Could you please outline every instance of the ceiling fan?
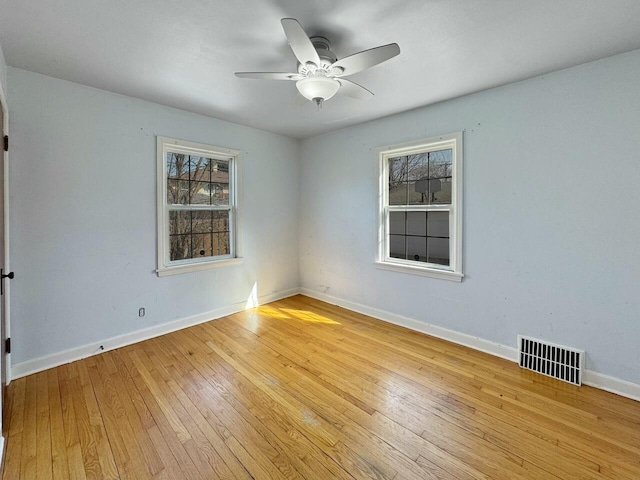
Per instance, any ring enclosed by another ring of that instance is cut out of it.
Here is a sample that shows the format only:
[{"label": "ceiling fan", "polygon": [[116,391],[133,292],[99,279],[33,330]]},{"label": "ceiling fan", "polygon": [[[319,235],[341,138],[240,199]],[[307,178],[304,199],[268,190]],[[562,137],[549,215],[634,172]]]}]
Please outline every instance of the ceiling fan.
[{"label": "ceiling fan", "polygon": [[337,93],[357,99],[366,99],[374,96],[371,91],[343,77],[357,73],[390,59],[400,53],[400,47],[395,43],[377,47],[354,54],[338,60],[335,54],[331,51],[329,41],[323,37],[308,37],[299,22],[292,18],[283,18],[281,22],[289,44],[298,62],[297,73],[265,72],[236,72],[235,75],[241,78],[276,80],[288,80],[296,82],[296,86],[301,95],[317,104],[319,109],[323,102],[330,99]]}]

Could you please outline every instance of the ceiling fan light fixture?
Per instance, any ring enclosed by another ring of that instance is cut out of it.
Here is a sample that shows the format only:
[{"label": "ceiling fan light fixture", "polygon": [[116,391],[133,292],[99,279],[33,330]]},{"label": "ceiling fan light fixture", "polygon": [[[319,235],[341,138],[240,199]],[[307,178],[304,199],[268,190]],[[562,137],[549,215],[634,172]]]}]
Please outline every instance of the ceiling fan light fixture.
[{"label": "ceiling fan light fixture", "polygon": [[334,79],[322,76],[316,77],[308,77],[297,81],[296,86],[301,95],[302,95],[309,100],[319,103],[328,100],[334,96],[340,87],[340,83]]},{"label": "ceiling fan light fixture", "polygon": [[350,55],[338,60],[336,56],[331,50],[330,41],[323,37],[309,37],[296,19],[290,18],[282,18],[281,23],[290,46],[298,62],[296,73],[273,72],[236,72],[236,76],[243,78],[296,81],[296,85],[299,92],[303,97],[315,103],[320,110],[323,102],[330,99],[339,91],[342,95],[358,99],[368,99],[373,97],[373,93],[360,85],[342,77],[349,76],[387,61],[400,53],[400,47],[394,43],[373,48]]}]

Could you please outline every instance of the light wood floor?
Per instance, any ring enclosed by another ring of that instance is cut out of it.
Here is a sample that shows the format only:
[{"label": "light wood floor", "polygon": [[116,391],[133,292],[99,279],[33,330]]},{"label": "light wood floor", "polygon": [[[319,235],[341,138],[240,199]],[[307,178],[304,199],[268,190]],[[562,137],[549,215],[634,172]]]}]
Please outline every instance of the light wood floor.
[{"label": "light wood floor", "polygon": [[429,479],[640,479],[640,403],[587,387],[577,388],[520,369],[513,363],[419,334],[304,297],[298,296],[13,381],[7,395],[8,440],[4,479],[128,478],[197,479],[233,478],[280,479]]}]

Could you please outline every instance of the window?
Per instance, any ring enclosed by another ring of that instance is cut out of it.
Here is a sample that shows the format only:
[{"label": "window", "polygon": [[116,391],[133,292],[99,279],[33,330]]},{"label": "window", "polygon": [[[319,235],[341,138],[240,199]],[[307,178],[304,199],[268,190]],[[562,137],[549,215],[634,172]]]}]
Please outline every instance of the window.
[{"label": "window", "polygon": [[158,265],[157,274],[161,276],[229,265],[239,263],[238,244],[237,180],[239,163],[239,151],[161,137],[157,137],[158,175]]},{"label": "window", "polygon": [[462,132],[429,139],[378,149],[381,175],[380,187],[379,236],[379,250],[377,266],[381,268],[458,281],[462,280]]}]

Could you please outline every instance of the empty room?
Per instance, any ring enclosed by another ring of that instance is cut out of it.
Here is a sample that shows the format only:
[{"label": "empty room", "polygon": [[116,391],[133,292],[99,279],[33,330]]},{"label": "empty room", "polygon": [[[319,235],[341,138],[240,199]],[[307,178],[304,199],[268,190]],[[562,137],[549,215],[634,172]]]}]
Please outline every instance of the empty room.
[{"label": "empty room", "polygon": [[88,0],[0,0],[0,115],[3,161],[0,171],[0,480],[113,479],[243,479],[640,480],[640,8],[638,0],[389,0],[102,1]]}]

